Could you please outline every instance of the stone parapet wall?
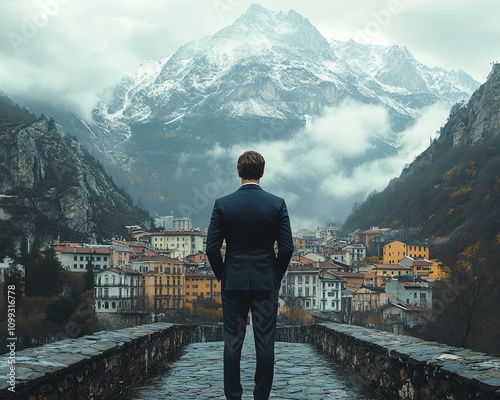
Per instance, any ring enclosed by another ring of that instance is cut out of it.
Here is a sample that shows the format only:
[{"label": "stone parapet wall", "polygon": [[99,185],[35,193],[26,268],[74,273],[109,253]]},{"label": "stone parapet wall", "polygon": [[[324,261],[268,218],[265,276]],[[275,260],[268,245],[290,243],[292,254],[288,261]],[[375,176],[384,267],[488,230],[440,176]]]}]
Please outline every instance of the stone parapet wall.
[{"label": "stone parapet wall", "polygon": [[500,359],[466,349],[453,347],[408,336],[396,335],[391,333],[349,325],[330,323],[320,325],[280,327],[277,331],[277,340],[287,342],[296,342],[313,344],[320,352],[327,354],[343,368],[350,370],[357,378],[362,380],[373,390],[386,399],[425,400],[451,400],[474,399],[489,400],[500,399]]},{"label": "stone parapet wall", "polygon": [[[70,339],[16,352],[14,358],[15,364],[9,363],[9,352],[0,358],[0,374],[3,378],[0,382],[0,399],[44,400],[109,399],[118,399],[128,386],[142,382],[178,356],[183,346],[190,343],[222,340],[222,328],[213,326],[176,325],[168,323],[155,323],[113,331],[103,331],[76,339]],[[15,365],[15,386],[11,386],[9,374],[11,365]]]},{"label": "stone parapet wall", "polygon": [[124,328],[147,324],[151,322],[151,313],[141,314],[108,313],[101,312],[103,313],[96,313],[96,319],[99,325],[100,329],[107,330],[116,330]]},{"label": "stone parapet wall", "polygon": [[[168,323],[155,323],[113,331],[103,331],[77,339],[70,339],[20,351],[15,353],[15,392],[10,391],[9,376],[10,366],[8,353],[0,357],[0,374],[3,378],[0,382],[0,399],[46,400],[109,399],[119,399],[129,386],[139,384],[177,358],[184,345],[197,342],[222,341],[222,328],[214,326],[175,325]],[[341,368],[346,369],[385,399],[425,400],[500,399],[500,359],[465,349],[452,347],[411,337],[344,324],[325,323],[317,325],[281,327],[277,329],[277,340],[285,342],[296,342],[314,345],[319,351],[331,357]]]}]

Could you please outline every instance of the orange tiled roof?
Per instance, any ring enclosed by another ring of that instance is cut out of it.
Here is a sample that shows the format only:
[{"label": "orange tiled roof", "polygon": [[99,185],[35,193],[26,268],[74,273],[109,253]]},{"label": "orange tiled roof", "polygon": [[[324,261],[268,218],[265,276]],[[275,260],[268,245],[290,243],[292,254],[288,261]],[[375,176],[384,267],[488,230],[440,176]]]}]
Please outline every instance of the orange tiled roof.
[{"label": "orange tiled roof", "polygon": [[89,247],[79,246],[75,246],[73,247],[67,247],[59,249],[60,248],[54,248],[55,251],[58,252],[66,254],[104,254],[108,255],[111,254],[111,249],[106,247]]},{"label": "orange tiled roof", "polygon": [[142,255],[134,259],[134,261],[141,262],[148,262],[148,261],[175,264],[183,264],[183,262],[179,260],[171,258],[172,257],[161,255],[154,254],[150,255]]}]

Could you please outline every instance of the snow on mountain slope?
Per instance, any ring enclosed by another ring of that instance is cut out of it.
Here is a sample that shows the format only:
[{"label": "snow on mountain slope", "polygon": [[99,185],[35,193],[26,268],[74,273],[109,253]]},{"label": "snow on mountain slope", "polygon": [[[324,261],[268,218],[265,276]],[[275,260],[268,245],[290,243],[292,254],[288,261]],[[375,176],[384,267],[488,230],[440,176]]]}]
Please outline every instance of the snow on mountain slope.
[{"label": "snow on mountain slope", "polygon": [[464,97],[469,97],[479,84],[470,76],[462,71],[450,71],[437,67],[430,68],[416,60],[407,48],[394,45],[388,46],[365,44],[358,43],[351,40],[347,42],[331,41],[331,47],[339,57],[346,62],[353,68],[364,70],[367,74],[382,85],[385,90],[397,92],[402,94],[431,93],[439,97],[443,97],[453,103]]}]

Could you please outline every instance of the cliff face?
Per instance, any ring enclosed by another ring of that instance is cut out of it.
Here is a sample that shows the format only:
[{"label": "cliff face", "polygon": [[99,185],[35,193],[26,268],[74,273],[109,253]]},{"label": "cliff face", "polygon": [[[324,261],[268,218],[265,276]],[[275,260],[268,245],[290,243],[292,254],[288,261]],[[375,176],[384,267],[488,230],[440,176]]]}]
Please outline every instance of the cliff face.
[{"label": "cliff face", "polygon": [[455,107],[446,126],[443,129],[441,133],[443,139],[451,143],[452,146],[468,146],[477,144],[487,139],[500,136],[500,64],[494,64],[486,82],[472,95],[468,103],[465,107]]},{"label": "cliff face", "polygon": [[107,175],[104,170],[80,145],[74,138],[68,136],[51,120],[26,118],[22,121],[15,117],[9,117],[12,106],[4,102],[0,106],[5,110],[0,120],[0,237],[17,236],[21,235],[36,236],[43,240],[50,240],[60,235],[64,240],[81,239],[94,239],[101,240],[124,234],[126,225],[142,224],[149,219],[148,214],[133,205],[128,194],[118,188]]}]

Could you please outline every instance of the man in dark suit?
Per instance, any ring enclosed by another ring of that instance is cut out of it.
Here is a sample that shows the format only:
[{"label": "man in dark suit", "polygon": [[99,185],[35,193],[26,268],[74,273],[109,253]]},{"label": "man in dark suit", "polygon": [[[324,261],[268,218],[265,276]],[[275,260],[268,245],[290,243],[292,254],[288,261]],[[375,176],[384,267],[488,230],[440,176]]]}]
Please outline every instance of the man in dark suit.
[{"label": "man in dark suit", "polygon": [[[278,303],[278,294],[281,282],[293,252],[293,243],[288,213],[284,200],[263,190],[260,186],[260,179],[263,175],[265,162],[263,157],[255,151],[249,151],[242,154],[238,160],[237,169],[242,185],[237,191],[216,200],[208,230],[206,252],[216,278],[222,282],[222,295],[224,338],[224,389],[227,400],[242,399],[242,387],[240,381],[240,361],[249,310],[251,311],[256,351],[256,363],[254,399],[265,400],[269,398],[273,380],[274,366],[274,348]],[[224,239],[226,244],[225,258],[220,254]],[[278,250],[276,254],[275,247],[276,242]]]}]

